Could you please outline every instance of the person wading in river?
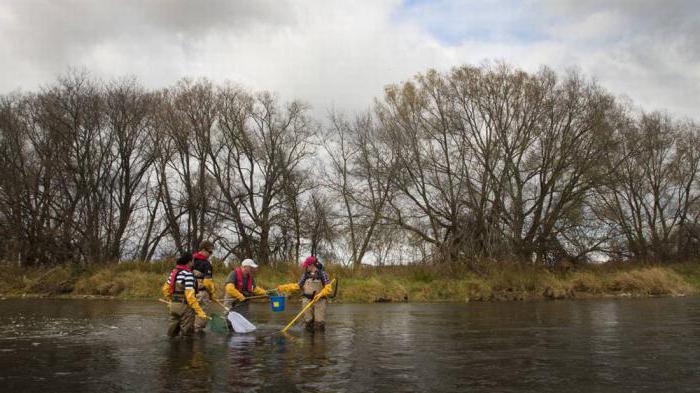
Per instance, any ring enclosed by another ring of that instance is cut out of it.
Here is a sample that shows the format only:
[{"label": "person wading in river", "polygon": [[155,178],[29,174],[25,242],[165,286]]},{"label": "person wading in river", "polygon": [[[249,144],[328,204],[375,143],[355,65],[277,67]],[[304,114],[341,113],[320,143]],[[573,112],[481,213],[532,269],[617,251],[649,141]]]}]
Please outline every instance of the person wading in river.
[{"label": "person wading in river", "polygon": [[327,297],[331,292],[331,281],[322,264],[313,256],[308,256],[302,265],[303,271],[301,278],[298,283],[293,283],[280,285],[277,290],[281,292],[289,292],[301,290],[303,295],[302,308],[304,307],[315,298],[318,299],[310,309],[305,312],[304,316],[305,326],[308,331],[325,331],[325,315],[327,303]]},{"label": "person wading in river", "polygon": [[[213,280],[213,270],[212,265],[209,259],[213,252],[214,244],[209,241],[202,241],[199,246],[199,251],[193,254],[194,263],[192,272],[197,280],[198,286],[201,290],[197,293],[197,298],[202,308],[207,309],[209,304],[215,299],[215,288]],[[195,323],[195,332],[202,332],[207,324],[207,319],[196,318]]]},{"label": "person wading in river", "polygon": [[265,289],[256,285],[254,277],[254,274],[258,266],[252,259],[245,259],[239,267],[234,268],[228,276],[225,282],[225,292],[224,305],[232,311],[239,313],[247,319],[249,316],[249,303],[246,298],[257,295],[259,296],[267,294]]},{"label": "person wading in river", "polygon": [[170,321],[168,329],[168,335],[173,338],[179,334],[183,336],[190,336],[194,329],[195,314],[198,318],[206,320],[207,316],[199,305],[197,298],[197,283],[191,271],[193,264],[193,259],[192,254],[186,253],[177,260],[176,266],[170,273],[162,288],[163,296],[169,300]]}]

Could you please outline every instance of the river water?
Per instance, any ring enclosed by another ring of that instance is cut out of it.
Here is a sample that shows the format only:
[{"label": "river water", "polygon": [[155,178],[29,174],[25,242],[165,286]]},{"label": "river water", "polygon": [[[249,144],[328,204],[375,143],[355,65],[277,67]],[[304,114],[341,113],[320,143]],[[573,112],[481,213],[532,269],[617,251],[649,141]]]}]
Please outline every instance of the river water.
[{"label": "river water", "polygon": [[472,391],[517,392],[675,392],[700,390],[700,298],[660,298],[460,304],[415,304],[329,305],[328,330],[321,334],[306,333],[297,325],[287,337],[277,333],[300,307],[288,304],[284,313],[273,313],[266,304],[253,304],[251,320],[258,325],[258,331],[248,335],[224,335],[211,332],[193,339],[168,339],[165,335],[167,315],[164,305],[156,302],[83,300],[0,300],[0,392],[115,392],[128,391],[173,392],[245,391],[256,392],[461,392]]}]

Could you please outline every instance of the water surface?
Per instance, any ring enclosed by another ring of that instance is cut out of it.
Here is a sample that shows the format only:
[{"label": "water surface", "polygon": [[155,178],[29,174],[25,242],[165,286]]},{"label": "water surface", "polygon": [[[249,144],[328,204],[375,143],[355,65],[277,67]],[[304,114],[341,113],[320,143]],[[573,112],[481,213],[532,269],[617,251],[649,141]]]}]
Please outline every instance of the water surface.
[{"label": "water surface", "polygon": [[298,312],[298,304],[289,305],[284,313],[272,313],[265,303],[252,307],[252,320],[260,329],[251,335],[208,334],[188,340],[166,338],[167,312],[159,302],[79,300],[0,300],[0,390],[20,392],[144,391],[155,392],[201,391],[282,392],[403,392],[426,391],[456,392],[475,391],[520,392],[621,392],[698,391],[700,387],[700,298],[663,298],[500,303],[329,305],[328,330],[323,334],[310,334],[297,327],[286,338],[277,332]]}]

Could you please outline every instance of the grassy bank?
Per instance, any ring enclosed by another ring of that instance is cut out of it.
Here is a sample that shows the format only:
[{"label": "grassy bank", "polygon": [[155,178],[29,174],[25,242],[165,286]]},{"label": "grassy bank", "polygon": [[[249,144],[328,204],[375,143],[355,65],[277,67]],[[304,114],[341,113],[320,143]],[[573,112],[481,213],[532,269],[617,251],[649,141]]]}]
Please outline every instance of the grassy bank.
[{"label": "grassy bank", "polygon": [[[700,263],[686,263],[672,265],[614,264],[588,266],[565,272],[552,272],[543,268],[518,265],[498,265],[478,274],[466,269],[419,266],[367,267],[356,270],[338,266],[329,266],[331,276],[340,278],[340,286],[336,301],[358,303],[411,301],[422,302],[456,301],[455,302],[578,298],[616,296],[676,296],[700,293]],[[23,269],[5,266],[0,272],[0,296],[8,297],[23,296],[104,296],[125,299],[157,299],[160,295],[160,288],[167,272],[171,268],[170,263],[126,263],[110,266],[82,268],[74,266],[59,266],[51,268]],[[299,267],[285,266],[277,269],[261,268],[257,275],[258,284],[266,288],[272,288],[281,283],[295,282],[299,276]],[[228,271],[221,265],[215,265],[215,279],[219,292],[223,295],[223,282]]]}]

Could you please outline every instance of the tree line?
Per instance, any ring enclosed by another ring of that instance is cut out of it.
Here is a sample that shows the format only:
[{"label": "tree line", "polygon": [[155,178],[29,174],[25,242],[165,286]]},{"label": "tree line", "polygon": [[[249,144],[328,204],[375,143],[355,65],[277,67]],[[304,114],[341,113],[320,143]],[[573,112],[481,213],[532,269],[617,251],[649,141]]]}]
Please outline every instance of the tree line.
[{"label": "tree line", "polygon": [[221,258],[254,258],[264,265],[296,260],[305,252],[354,265],[369,261],[380,264],[421,262],[458,263],[510,260],[546,264],[604,256],[615,259],[668,261],[696,257],[700,251],[699,199],[700,129],[692,120],[676,118],[663,112],[643,112],[578,73],[558,74],[546,68],[532,74],[505,64],[458,67],[446,72],[428,71],[405,82],[388,86],[369,112],[350,116],[334,113],[326,119],[314,119],[308,106],[298,101],[284,103],[271,93],[250,91],[235,85],[185,79],[166,89],[147,90],[132,77],[103,82],[83,72],[71,72],[36,92],[6,94],[0,97],[0,249],[6,262],[35,266],[68,262],[111,263],[122,260],[150,260],[194,248],[202,239],[216,240]]}]

